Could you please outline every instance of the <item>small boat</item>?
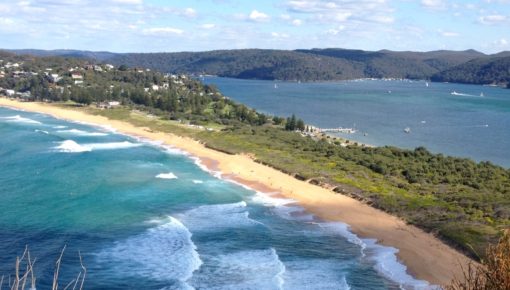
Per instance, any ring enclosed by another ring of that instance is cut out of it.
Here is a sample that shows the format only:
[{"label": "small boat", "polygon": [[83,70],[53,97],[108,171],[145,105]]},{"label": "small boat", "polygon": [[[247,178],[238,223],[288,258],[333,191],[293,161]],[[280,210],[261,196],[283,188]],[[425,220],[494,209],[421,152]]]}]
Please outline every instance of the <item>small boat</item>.
[{"label": "small boat", "polygon": [[480,94],[480,97],[484,97],[484,95],[482,91]]},{"label": "small boat", "polygon": [[427,82],[425,83],[426,87],[429,87],[429,83]]},{"label": "small boat", "polygon": [[405,133],[410,133],[411,131],[412,130],[408,127],[407,126],[404,130]]},{"label": "small boat", "polygon": [[276,84],[274,84],[274,88],[277,89],[278,87],[278,85]]}]

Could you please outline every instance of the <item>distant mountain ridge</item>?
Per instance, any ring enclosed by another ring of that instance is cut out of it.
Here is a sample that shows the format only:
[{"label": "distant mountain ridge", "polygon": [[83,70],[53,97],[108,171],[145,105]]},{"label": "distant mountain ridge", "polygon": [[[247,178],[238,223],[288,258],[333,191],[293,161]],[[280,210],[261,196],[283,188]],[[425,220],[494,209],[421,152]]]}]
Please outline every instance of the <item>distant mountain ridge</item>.
[{"label": "distant mountain ridge", "polygon": [[249,79],[319,81],[341,80],[363,78],[395,78],[428,79],[435,81],[483,84],[510,85],[510,51],[489,55],[474,50],[456,51],[443,50],[424,52],[382,50],[378,51],[369,51],[334,48],[320,49],[277,50],[257,49],[220,50],[200,52],[146,53],[119,53],[72,50],[8,50],[18,54],[31,54],[37,56],[59,56],[84,58],[120,65],[124,64],[131,67],[146,67],[164,72],[177,73],[207,74],[228,77]]}]

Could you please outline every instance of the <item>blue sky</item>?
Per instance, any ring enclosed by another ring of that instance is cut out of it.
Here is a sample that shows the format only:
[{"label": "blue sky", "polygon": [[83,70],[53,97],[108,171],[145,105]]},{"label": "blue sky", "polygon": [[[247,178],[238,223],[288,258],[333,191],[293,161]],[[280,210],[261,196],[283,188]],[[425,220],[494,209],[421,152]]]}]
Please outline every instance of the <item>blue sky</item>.
[{"label": "blue sky", "polygon": [[0,0],[0,28],[1,48],[73,49],[121,52],[153,52],[198,51],[218,49],[251,48],[293,49],[334,47],[373,50],[383,49],[424,51],[444,49],[458,50],[473,49],[488,53],[510,50],[510,0],[296,0],[288,1],[250,0],[199,0],[177,1],[147,0],[38,0]]}]

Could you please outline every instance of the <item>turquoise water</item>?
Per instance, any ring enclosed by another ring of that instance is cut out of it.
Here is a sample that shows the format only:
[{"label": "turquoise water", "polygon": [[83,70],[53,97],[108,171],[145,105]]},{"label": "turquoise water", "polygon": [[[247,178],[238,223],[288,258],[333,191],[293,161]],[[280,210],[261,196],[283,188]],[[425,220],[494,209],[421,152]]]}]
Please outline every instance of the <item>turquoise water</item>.
[{"label": "turquoise water", "polygon": [[86,289],[399,289],[422,289],[428,287],[426,282],[416,280],[405,273],[405,267],[396,261],[394,249],[378,245],[372,240],[356,238],[345,224],[321,221],[291,201],[272,197],[270,193],[258,193],[220,178],[218,173],[204,171],[199,161],[176,150],[115,133],[109,129],[58,120],[45,115],[0,108],[0,275],[13,273],[15,258],[28,245],[36,259],[37,289],[48,289],[51,282],[54,262],[63,246],[67,244],[61,276],[61,285],[67,284],[79,271],[78,250],[82,255],[87,270]]},{"label": "turquoise water", "polygon": [[[432,152],[461,157],[465,157],[480,161],[490,161],[508,168],[510,163],[510,90],[493,87],[445,83],[429,83],[428,87],[424,81],[395,81],[373,80],[315,83],[278,82],[209,77],[205,78],[205,82],[216,84],[225,95],[263,112],[279,115],[288,116],[293,113],[304,119],[306,123],[325,128],[340,127],[354,127],[359,131],[354,134],[337,134],[339,136],[375,145],[391,145],[411,149],[423,145]],[[403,131],[408,126],[411,131],[408,135]]]}]

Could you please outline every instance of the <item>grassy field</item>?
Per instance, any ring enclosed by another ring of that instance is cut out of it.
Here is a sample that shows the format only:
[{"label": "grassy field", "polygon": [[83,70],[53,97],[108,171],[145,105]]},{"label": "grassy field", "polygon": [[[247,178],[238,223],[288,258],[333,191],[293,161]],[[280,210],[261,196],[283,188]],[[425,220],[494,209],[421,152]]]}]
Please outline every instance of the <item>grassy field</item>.
[{"label": "grassy field", "polygon": [[214,130],[198,129],[183,122],[167,120],[157,116],[125,108],[102,110],[91,107],[81,107],[80,109],[92,114],[101,115],[112,119],[121,120],[156,131],[166,132],[193,138],[204,142],[208,147],[232,154],[247,153],[254,157],[257,161],[292,175],[297,178],[330,188],[341,194],[346,194],[399,217],[409,223],[436,234],[445,241],[475,258],[482,257],[488,244],[497,241],[503,229],[510,227],[510,171],[487,162],[477,163],[467,159],[448,157],[430,153],[425,149],[405,150],[392,147],[369,148],[358,146],[342,147],[329,137],[317,138],[305,137],[296,132],[285,131],[280,127],[272,125],[254,126],[243,124],[224,126],[212,123],[203,125]]}]

